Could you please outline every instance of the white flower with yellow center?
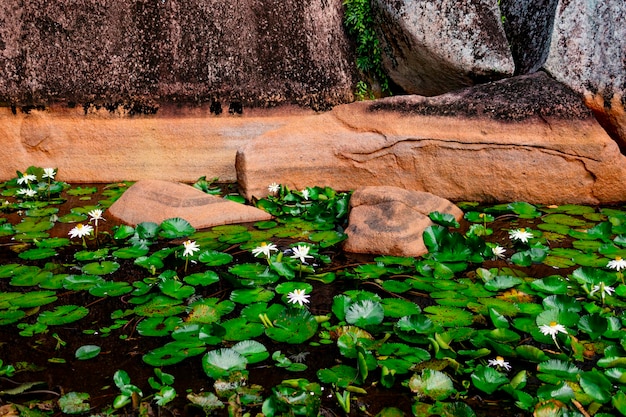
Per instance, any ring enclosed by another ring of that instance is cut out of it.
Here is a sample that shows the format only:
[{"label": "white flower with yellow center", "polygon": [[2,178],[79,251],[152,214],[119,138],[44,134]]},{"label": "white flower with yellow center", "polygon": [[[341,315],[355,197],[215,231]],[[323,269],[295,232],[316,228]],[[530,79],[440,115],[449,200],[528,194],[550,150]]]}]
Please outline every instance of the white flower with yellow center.
[{"label": "white flower with yellow center", "polygon": [[22,188],[18,190],[17,189],[17,194],[23,196],[31,198],[36,196],[37,194],[37,192],[35,190],[27,188]]},{"label": "white flower with yellow center", "polygon": [[513,240],[520,241],[524,243],[528,243],[528,239],[532,238],[533,234],[529,232],[524,228],[520,228],[520,229],[511,230],[509,233],[510,238]]},{"label": "white flower with yellow center", "polygon": [[493,255],[497,258],[504,258],[505,256],[505,252],[506,250],[502,247],[498,245],[497,245],[493,247],[492,246],[492,251]]},{"label": "white flower with yellow center", "polygon": [[90,211],[89,210],[88,214],[90,217],[90,223],[92,220],[97,228],[98,225],[98,221],[101,220],[106,221],[103,217],[103,210],[99,209],[94,209]]},{"label": "white flower with yellow center", "polygon": [[560,347],[557,341],[556,337],[559,333],[568,334],[567,329],[562,325],[552,320],[549,325],[544,324],[544,325],[539,326],[539,330],[543,335],[547,336],[551,336],[556,345],[560,350]]},{"label": "white flower with yellow center", "polygon": [[78,224],[78,225],[71,229],[68,234],[72,238],[83,238],[91,234],[93,230],[93,226],[89,225]]},{"label": "white flower with yellow center", "polygon": [[502,356],[498,356],[494,359],[492,359],[488,360],[488,365],[491,366],[498,368],[503,368],[508,371],[511,369],[509,362],[506,362]]},{"label": "white flower with yellow center", "polygon": [[252,253],[255,257],[259,257],[259,255],[263,255],[264,257],[269,259],[271,255],[272,251],[278,251],[278,249],[276,245],[271,243],[268,244],[264,242],[261,245],[257,247],[252,250]]},{"label": "white flower with yellow center", "polygon": [[49,178],[47,179],[53,180],[56,174],[56,172],[54,168],[44,168],[43,171],[42,179],[45,178]]},{"label": "white flower with yellow center", "polygon": [[183,243],[184,250],[183,255],[184,257],[193,256],[194,253],[200,250],[200,248],[195,241],[188,240],[184,242]]},{"label": "white flower with yellow center", "polygon": [[309,303],[309,299],[308,299],[310,296],[306,294],[304,289],[294,289],[293,291],[288,293],[287,296],[289,302],[293,304],[298,304],[302,307],[305,303]]},{"label": "white flower with yellow center", "polygon": [[280,189],[280,185],[275,182],[272,182],[268,187],[268,191],[271,193],[277,193]]},{"label": "white flower with yellow center", "polygon": [[626,268],[626,260],[625,260],[618,256],[613,260],[609,261],[607,265],[608,268],[613,269],[619,272],[620,271]]},{"label": "white flower with yellow center", "polygon": [[24,175],[18,178],[17,181],[18,184],[29,184],[29,183],[37,180],[37,178],[35,175],[31,174],[24,174]]},{"label": "white flower with yellow center", "polygon": [[299,258],[301,262],[302,263],[306,263],[306,258],[314,258],[313,256],[309,255],[308,254],[310,250],[310,247],[305,245],[299,245],[291,250],[294,252],[291,258]]}]

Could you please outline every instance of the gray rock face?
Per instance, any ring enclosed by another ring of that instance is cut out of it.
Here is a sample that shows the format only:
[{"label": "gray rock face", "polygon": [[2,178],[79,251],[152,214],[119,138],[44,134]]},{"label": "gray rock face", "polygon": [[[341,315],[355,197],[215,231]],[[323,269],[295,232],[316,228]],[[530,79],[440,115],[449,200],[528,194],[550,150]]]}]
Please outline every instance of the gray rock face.
[{"label": "gray rock face", "polygon": [[516,74],[526,74],[536,72],[544,63],[548,55],[555,13],[558,0],[501,0],[500,7],[504,20],[503,25],[510,44],[511,50],[516,66]]},{"label": "gray rock face", "polygon": [[393,81],[409,93],[429,96],[436,95],[489,80],[497,79],[512,75],[514,71],[514,64],[500,20],[500,15],[496,0],[459,1],[453,0],[430,1],[424,0],[375,0],[373,8],[380,23],[379,33],[385,69]]},{"label": "gray rock face", "polygon": [[427,215],[435,211],[452,214],[459,221],[464,213],[456,206],[449,201],[426,192],[412,191],[389,186],[372,186],[358,189],[351,195],[349,225],[346,230],[348,237],[343,247],[347,252],[377,254],[395,256],[418,257],[428,252],[423,240],[423,233],[426,228],[434,224]]},{"label": "gray rock face", "polygon": [[586,104],[591,107],[603,126],[620,145],[622,151],[626,151],[626,53],[626,4],[622,1],[582,0],[560,0],[556,12],[555,22],[550,45],[550,51],[544,67],[552,76],[577,92],[585,95]]},{"label": "gray rock face", "polygon": [[243,0],[227,2],[216,0],[165,0],[121,2],[114,0],[31,0],[24,2],[7,1],[0,10],[0,100],[21,105],[37,105],[59,100],[74,103],[125,107],[133,113],[150,114],[157,110],[160,101],[200,103],[215,100],[224,106],[223,110],[238,111],[242,105],[266,106],[281,103],[295,103],[321,108],[351,100],[355,80],[354,59],[342,26],[341,2],[281,0]]}]

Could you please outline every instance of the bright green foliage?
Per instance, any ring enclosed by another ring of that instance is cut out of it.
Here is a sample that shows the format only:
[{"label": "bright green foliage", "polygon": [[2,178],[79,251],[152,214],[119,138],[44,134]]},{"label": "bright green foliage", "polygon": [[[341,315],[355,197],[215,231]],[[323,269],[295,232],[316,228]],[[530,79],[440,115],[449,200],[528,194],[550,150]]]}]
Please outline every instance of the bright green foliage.
[{"label": "bright green foliage", "polygon": [[[375,22],[371,8],[371,4],[370,0],[346,0],[343,2],[344,8],[344,24],[348,32],[356,40],[357,69],[367,76],[376,79],[380,84],[383,92],[389,92],[389,80],[382,67],[382,53],[377,35],[375,31]],[[367,93],[366,83],[362,81],[357,86],[357,97],[363,99]]]}]

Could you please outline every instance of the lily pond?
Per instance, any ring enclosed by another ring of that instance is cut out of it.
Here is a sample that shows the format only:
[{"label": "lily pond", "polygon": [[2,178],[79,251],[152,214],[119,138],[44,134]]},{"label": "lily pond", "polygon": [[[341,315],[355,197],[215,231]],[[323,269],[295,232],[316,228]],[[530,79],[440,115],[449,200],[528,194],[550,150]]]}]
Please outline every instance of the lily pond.
[{"label": "lily pond", "polygon": [[[461,222],[437,211],[429,216],[434,224],[422,235],[430,253],[420,258],[353,255],[341,251],[348,214],[350,193],[314,186],[297,191],[272,183],[270,196],[253,203],[276,217],[269,221],[196,230],[180,217],[131,227],[107,217],[107,209],[132,183],[69,185],[52,168],[31,167],[0,185],[0,416],[49,416],[65,414],[143,416],[512,416],[626,416],[626,284],[626,211],[625,207],[547,206],[516,202],[485,206],[469,202],[457,202],[465,214]],[[234,186],[200,178],[193,187],[247,205]]]}]

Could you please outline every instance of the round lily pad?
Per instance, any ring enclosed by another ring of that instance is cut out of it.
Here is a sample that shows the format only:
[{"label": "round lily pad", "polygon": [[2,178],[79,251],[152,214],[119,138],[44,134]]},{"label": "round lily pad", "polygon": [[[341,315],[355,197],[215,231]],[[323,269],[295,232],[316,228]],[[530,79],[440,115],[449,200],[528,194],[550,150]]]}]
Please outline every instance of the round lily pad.
[{"label": "round lily pad", "polygon": [[96,345],[84,345],[80,347],[75,351],[75,357],[80,360],[86,360],[91,359],[99,355],[101,351],[101,347]]},{"label": "round lily pad", "polygon": [[381,304],[384,310],[384,317],[399,318],[412,315],[420,313],[421,311],[420,307],[416,304],[410,301],[402,299],[396,298],[386,298],[381,301]]},{"label": "round lily pad", "polygon": [[172,218],[163,221],[160,226],[159,236],[165,238],[172,239],[186,237],[194,233],[195,229],[187,220],[180,218]]},{"label": "round lily pad", "polygon": [[140,335],[145,336],[167,336],[182,323],[182,318],[175,316],[169,317],[150,317],[142,319],[137,325],[137,330]]},{"label": "round lily pad", "polygon": [[432,321],[436,324],[446,327],[457,327],[468,326],[473,323],[474,316],[469,312],[460,308],[441,306],[427,306],[424,310]]},{"label": "round lily pad", "polygon": [[87,308],[75,305],[61,305],[50,311],[45,311],[40,313],[37,320],[40,323],[46,325],[62,325],[74,322],[79,320],[86,316],[89,312]]},{"label": "round lily pad", "polygon": [[205,344],[198,340],[186,340],[184,341],[178,341],[170,342],[163,346],[155,349],[145,354],[142,358],[144,362],[151,366],[158,367],[176,364],[181,362],[189,357],[200,355],[206,351]]},{"label": "round lily pad", "polygon": [[104,261],[100,262],[95,262],[87,264],[82,267],[83,272],[87,274],[94,275],[104,275],[112,273],[118,270],[120,266],[120,264],[116,262],[110,261]]},{"label": "round lily pad", "polygon": [[289,309],[285,314],[274,321],[274,327],[270,327],[265,330],[266,335],[272,339],[280,342],[284,342],[292,344],[299,344],[304,342],[314,336],[318,328],[318,324],[313,315],[308,310],[302,309]]},{"label": "round lily pad", "polygon": [[233,290],[230,295],[230,300],[239,304],[249,304],[257,302],[268,302],[274,298],[275,294],[273,291],[268,290],[261,288],[254,288],[250,289],[241,289]]},{"label": "round lily pad", "polygon": [[99,297],[117,297],[129,293],[133,290],[132,286],[128,282],[110,281],[106,281],[104,282],[100,282],[94,286],[89,289],[89,293],[94,296]]},{"label": "round lily pad", "polygon": [[239,317],[231,319],[222,322],[221,326],[226,330],[222,340],[238,341],[255,338],[264,333],[265,328],[262,324],[255,322],[248,322],[245,318]]},{"label": "round lily pad", "polygon": [[260,362],[268,358],[269,354],[267,350],[263,344],[257,341],[253,340],[244,340],[235,344],[232,349],[236,351],[245,357],[248,363],[255,363]]},{"label": "round lily pad", "polygon": [[234,349],[224,348],[207,352],[202,359],[202,368],[209,377],[215,379],[220,379],[227,378],[230,373],[236,371],[244,371],[248,362],[245,357]]},{"label": "round lily pad", "polygon": [[198,261],[203,263],[209,266],[217,266],[224,265],[230,263],[233,259],[232,255],[214,250],[206,250],[201,252],[198,256]]}]

